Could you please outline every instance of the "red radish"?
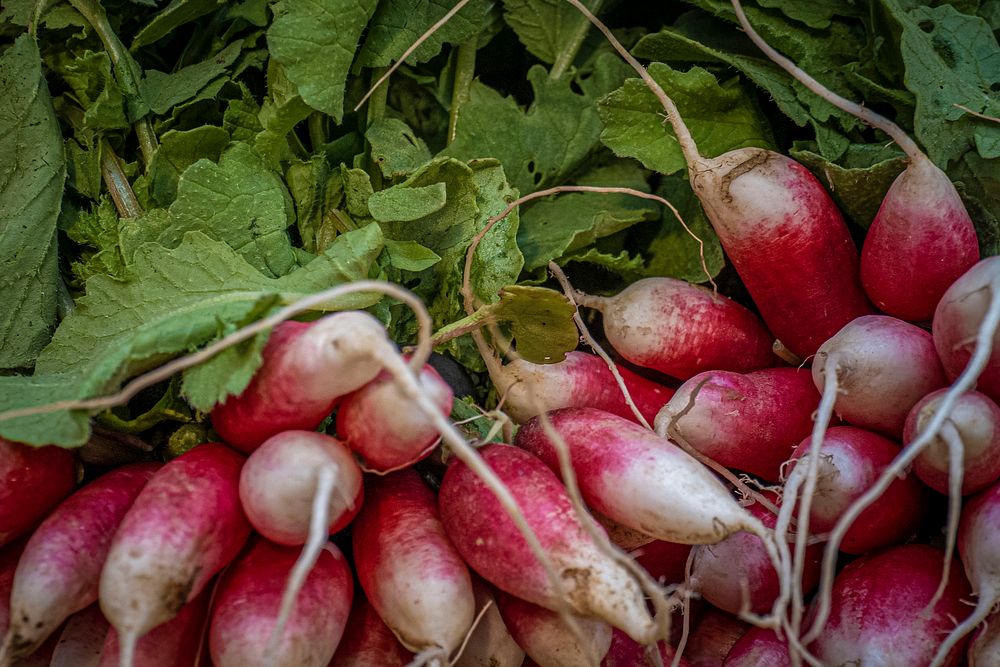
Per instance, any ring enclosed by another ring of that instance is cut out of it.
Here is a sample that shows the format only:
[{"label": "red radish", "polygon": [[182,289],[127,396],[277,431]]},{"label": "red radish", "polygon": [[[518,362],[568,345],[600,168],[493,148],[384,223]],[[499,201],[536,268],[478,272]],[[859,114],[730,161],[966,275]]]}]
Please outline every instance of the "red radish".
[{"label": "red radish", "polygon": [[298,667],[325,667],[330,661],[344,632],[351,606],[354,585],[349,566],[337,548],[328,542],[298,593],[295,608],[275,646],[269,648],[269,639],[278,623],[279,607],[286,581],[298,557],[298,550],[258,540],[244,552],[222,576],[213,607],[209,639],[212,661],[216,667],[250,667],[270,665],[294,665]]},{"label": "red radish", "polygon": [[792,667],[787,642],[777,636],[773,630],[755,627],[750,629],[732,646],[723,663],[723,667],[760,667],[765,665],[769,667]]},{"label": "red radish", "polygon": [[[336,420],[336,430],[347,446],[359,456],[366,470],[381,473],[389,472],[415,463],[431,453],[440,435],[432,422],[420,411],[399,409],[408,402],[393,376],[383,370],[378,377],[343,399],[338,409]],[[451,388],[430,365],[426,365],[421,370],[419,382],[426,395],[439,406],[443,415],[450,415],[453,403],[453,393]]]},{"label": "red radish", "polygon": [[[563,361],[551,364],[535,364],[519,359],[504,366],[490,369],[492,379],[500,396],[505,397],[503,408],[516,422],[521,423],[541,413],[565,407],[589,407],[603,410],[631,420],[636,420],[632,410],[625,402],[620,388],[604,360],[595,355],[575,351],[567,354]],[[619,365],[619,371],[632,399],[645,419],[651,423],[657,412],[672,396],[674,390],[647,379]]]},{"label": "red radish", "polygon": [[[819,463],[818,486],[811,505],[810,525],[813,532],[823,532],[831,529],[846,509],[873,484],[883,470],[892,463],[900,449],[897,444],[877,434],[854,427],[841,426],[828,429],[822,447]],[[895,481],[881,498],[861,514],[848,531],[841,547],[846,553],[861,554],[880,548],[900,543],[917,529],[923,519],[928,497],[926,490],[913,476]],[[793,470],[792,474],[801,467],[801,458],[807,455],[810,443],[806,438],[793,453],[791,461],[800,460]]]},{"label": "red radish", "polygon": [[[615,415],[587,408],[567,408],[550,413],[549,418],[554,428],[567,444],[583,497],[589,506],[618,522],[662,540],[690,544],[716,543],[736,531],[743,530],[763,535],[767,532],[760,522],[741,507],[719,481],[699,463],[673,444],[652,432]],[[538,417],[519,429],[515,444],[535,454],[554,472],[560,471],[556,445],[549,439]]]},{"label": "red radish", "polygon": [[830,91],[768,45],[749,24],[738,0],[733,0],[733,6],[739,21],[749,37],[769,58],[788,72],[808,89],[828,102],[889,135],[906,154],[909,164],[890,187],[867,233],[861,255],[861,277],[865,290],[880,310],[905,320],[918,321],[929,319],[941,297],[951,284],[979,259],[978,241],[972,221],[951,181],[896,124],[867,108],[845,99]]},{"label": "red radish", "polygon": [[99,605],[93,604],[71,616],[60,635],[53,654],[50,667],[99,667],[103,649],[110,627],[100,610]]},{"label": "red radish", "polygon": [[276,327],[262,353],[264,361],[245,390],[238,396],[232,396],[212,410],[212,424],[226,442],[248,454],[271,436],[286,430],[314,430],[331,412],[338,398],[358,389],[376,376],[382,365],[377,355],[373,353],[374,341],[385,341],[385,328],[371,315],[357,310],[332,314],[310,323],[286,322]]},{"label": "red radish", "polygon": [[[614,629],[610,648],[601,663],[601,667],[646,667],[655,664],[649,655],[647,649],[634,641],[618,629]],[[661,641],[657,645],[661,663],[667,667],[675,661],[675,648]],[[678,667],[690,667],[690,663],[682,656],[677,663]]]},{"label": "red radish", "polygon": [[454,461],[444,475],[438,498],[442,521],[449,536],[466,562],[486,580],[506,592],[549,609],[560,610],[567,604],[574,613],[596,616],[623,630],[639,642],[648,643],[654,639],[655,627],[645,608],[639,586],[624,568],[601,551],[577,519],[565,490],[556,477],[542,462],[527,452],[507,445],[493,444],[480,449],[480,454],[500,480],[506,484],[559,575],[565,595],[554,587],[546,571],[515,524],[504,511],[501,504],[474,472],[462,462]]},{"label": "red radish", "polygon": [[721,667],[726,657],[738,640],[750,629],[750,625],[730,615],[710,607],[695,627],[683,652],[691,667]]},{"label": "red radish", "polygon": [[631,556],[655,579],[665,584],[675,584],[684,581],[686,561],[693,546],[659,540],[655,540],[631,552]]},{"label": "red radish", "polygon": [[[970,362],[980,329],[986,323],[988,311],[996,309],[995,303],[1000,297],[1000,255],[983,259],[952,284],[942,297],[935,311],[932,326],[934,343],[945,370],[950,378],[956,378]],[[996,401],[1000,401],[1000,346],[1000,335],[993,333],[992,346],[985,366],[978,378],[976,389]]]},{"label": "red radish", "polygon": [[525,652],[513,638],[498,610],[494,595],[486,584],[477,577],[473,577],[473,584],[477,610],[477,622],[460,655],[453,663],[454,667],[521,667],[525,657]]},{"label": "red radish", "polygon": [[[197,662],[203,644],[204,634],[208,619],[211,589],[208,588],[181,608],[175,617],[153,629],[139,640],[135,648],[135,666],[140,667],[189,667]],[[119,651],[120,643],[117,631],[112,627],[107,634],[98,665],[102,667],[118,667],[120,659]]]},{"label": "red radish", "polygon": [[972,638],[967,653],[968,667],[992,667],[997,664],[1000,659],[1000,614],[994,614],[985,620],[980,629]]},{"label": "red radish", "polygon": [[[928,665],[941,644],[942,637],[955,626],[956,620],[966,618],[969,610],[962,600],[969,595],[969,587],[955,560],[950,565],[951,573],[944,594],[929,612],[925,610],[935,593],[943,564],[941,551],[925,545],[911,544],[892,548],[862,557],[845,567],[834,583],[832,605],[833,612],[823,631],[808,648],[825,665],[855,664]],[[943,664],[952,667],[961,663],[961,647],[949,652]]]},{"label": "red radish", "polygon": [[172,618],[201,591],[210,579],[236,556],[250,534],[250,527],[239,502],[238,481],[244,458],[222,444],[210,443],[198,446],[163,466],[145,486],[126,515],[114,537],[100,579],[99,596],[102,612],[120,635],[122,667],[132,665],[135,644],[139,637]]},{"label": "red radish", "polygon": [[358,591],[348,618],[342,638],[328,667],[385,667],[410,664],[414,656],[399,641],[374,610],[362,593]]},{"label": "red radish", "polygon": [[819,348],[812,370],[813,379],[817,388],[822,390],[826,373],[837,373],[838,392],[835,402],[835,410],[840,417],[857,426],[878,431],[895,438],[901,437],[906,418],[914,404],[927,394],[946,385],[947,380],[935,350],[933,339],[926,331],[899,319],[881,315],[870,315],[853,320]]},{"label": "red radish", "polygon": [[99,579],[114,533],[143,487],[161,466],[155,463],[141,463],[120,467],[100,477],[72,495],[54,510],[33,533],[18,563],[11,594],[11,609],[12,621],[7,642],[12,657],[16,659],[32,654],[55,629],[74,613],[97,601]]},{"label": "red radish", "polygon": [[462,642],[472,623],[475,612],[475,602],[470,575],[467,567],[446,534],[439,517],[434,494],[414,470],[403,470],[386,476],[367,480],[367,499],[352,528],[355,566],[360,583],[373,607],[406,647],[428,657],[437,654],[446,659]]},{"label": "red radish", "polygon": [[[977,392],[969,392],[959,396],[948,419],[957,431],[962,448],[961,453],[963,457],[961,495],[973,494],[990,485],[1000,477],[1000,407],[985,395]],[[949,494],[949,464],[950,458],[948,444],[943,433],[938,435],[916,459],[913,464],[913,472],[928,486],[942,494]],[[925,428],[937,410],[946,391],[940,390],[927,395],[916,404],[909,414],[904,432],[904,442],[910,442]]]},{"label": "red radish", "polygon": [[[768,556],[765,546],[759,537],[745,532],[737,532],[717,544],[695,547],[692,574],[693,586],[705,599],[716,607],[733,614],[738,614],[746,610],[759,615],[770,610],[781,591],[779,575]],[[803,581],[803,592],[808,593],[819,580],[822,545],[808,546]],[[768,528],[773,528],[776,523],[776,516],[760,505],[755,503],[745,508]]]},{"label": "red radish", "polygon": [[73,453],[55,446],[35,447],[0,439],[0,548],[31,529],[61,500],[71,492],[76,482],[76,466]]},{"label": "red radish", "polygon": [[681,379],[686,379],[702,371],[718,369],[746,372],[771,365],[776,361],[772,349],[773,338],[756,316],[746,308],[705,288],[670,278],[647,278],[635,282],[614,297],[605,297],[577,294],[576,298],[583,305],[600,310],[604,316],[604,332],[613,348],[630,362]]},{"label": "red radish", "polygon": [[743,374],[727,371],[708,371],[694,376],[683,384],[656,417],[656,430],[662,435],[681,438],[695,449],[727,467],[743,470],[770,482],[777,482],[780,477],[780,468],[800,441],[810,433],[819,396],[808,370],[789,368],[770,368]]},{"label": "red radish", "polygon": [[608,624],[598,619],[575,616],[574,620],[580,633],[574,633],[556,613],[500,591],[497,595],[497,603],[505,625],[519,646],[541,667],[573,667],[601,662],[611,645],[612,629]]}]

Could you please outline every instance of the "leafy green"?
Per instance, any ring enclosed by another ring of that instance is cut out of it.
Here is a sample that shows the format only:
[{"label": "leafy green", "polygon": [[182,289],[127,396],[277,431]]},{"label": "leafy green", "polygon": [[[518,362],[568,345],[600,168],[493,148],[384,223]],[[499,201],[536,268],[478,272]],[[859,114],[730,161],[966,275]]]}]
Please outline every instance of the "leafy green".
[{"label": "leafy green", "polygon": [[365,136],[371,147],[371,159],[378,166],[384,177],[391,179],[406,176],[431,159],[431,154],[425,142],[417,136],[403,121],[392,118],[384,118],[376,121],[366,131]]},{"label": "leafy green", "polygon": [[4,102],[0,106],[0,173],[0,370],[30,366],[51,334],[56,318],[56,299],[59,282],[57,262],[56,224],[61,203],[66,172],[62,138],[41,68],[41,60],[37,44],[25,33],[0,58],[0,90],[4,90]]},{"label": "leafy green", "polygon": [[176,29],[212,12],[224,4],[223,0],[171,0],[170,4],[164,8],[139,30],[132,42],[131,46],[133,50],[149,45],[168,35]]},{"label": "leafy green", "polygon": [[236,60],[242,50],[242,41],[232,43],[215,55],[199,63],[185,67],[176,72],[166,73],[154,70],[147,70],[145,77],[139,83],[140,92],[145,102],[155,114],[164,114],[174,106],[195,97],[205,86],[224,73]]},{"label": "leafy green", "polygon": [[[585,32],[590,29],[590,22],[573,6],[562,0],[503,0],[504,12],[504,19],[511,26],[530,53],[549,64],[555,63],[561,55],[572,50],[574,44],[578,44]],[[583,3],[594,13],[602,3],[602,0],[587,0]]]},{"label": "leafy green", "polygon": [[[365,67],[385,67],[396,61],[411,44],[451,9],[455,3],[448,0],[385,0],[380,3],[371,20],[365,39],[357,57],[359,65]],[[477,34],[482,28],[493,5],[492,0],[472,0],[419,46],[407,60],[411,64],[425,62],[438,54],[444,45],[461,43]]]},{"label": "leafy green", "polygon": [[63,80],[70,88],[71,92],[66,94],[84,109],[83,126],[90,129],[114,129],[123,128],[129,125],[124,94],[115,78],[110,58],[103,52],[86,52],[76,59],[62,59],[52,64],[60,71]]},{"label": "leafy green", "polygon": [[152,204],[160,206],[169,206],[177,196],[178,183],[185,170],[201,158],[217,163],[230,139],[229,133],[217,126],[206,125],[189,130],[170,130],[161,135],[158,149],[150,165],[148,178],[149,198]]}]

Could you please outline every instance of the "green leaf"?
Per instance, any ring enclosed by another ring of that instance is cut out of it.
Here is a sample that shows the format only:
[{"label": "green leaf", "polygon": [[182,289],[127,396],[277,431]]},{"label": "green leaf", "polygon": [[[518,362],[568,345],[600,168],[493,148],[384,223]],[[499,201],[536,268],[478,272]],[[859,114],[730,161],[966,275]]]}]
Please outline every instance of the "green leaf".
[{"label": "green leaf", "polygon": [[[563,0],[503,0],[504,18],[530,53],[546,63],[554,64],[561,54],[579,40],[581,31],[587,31],[590,27],[590,22],[574,7]],[[595,12],[594,5],[599,5],[601,1],[589,0],[583,3]]]},{"label": "green leaf", "polygon": [[[625,194],[569,193],[539,201],[522,213],[518,239],[525,256],[525,269],[534,270],[568,253],[591,245],[598,238],[612,234],[637,223],[652,221],[660,218],[660,206],[653,202]],[[644,192],[650,191],[642,169],[632,162],[617,162],[612,165],[597,168],[575,182],[581,185],[629,187]]]},{"label": "green leaf", "polygon": [[[379,3],[378,8],[371,20],[364,43],[358,53],[358,65],[362,67],[385,67],[397,60],[423,33],[446,14],[456,4],[448,0],[386,0]],[[457,44],[465,41],[478,33],[482,28],[494,4],[491,0],[472,0],[419,46],[407,60],[410,65],[425,62],[438,54],[444,44]]]},{"label": "green leaf", "polygon": [[[647,241],[638,241],[648,259],[643,276],[665,276],[697,283],[707,282],[705,265],[711,278],[717,276],[725,264],[722,247],[697,198],[691,189],[686,179],[679,176],[662,180],[657,193],[673,204],[691,232],[684,229],[671,212],[664,210],[659,230]],[[636,236],[643,238],[644,227],[638,226],[633,230]],[[704,254],[704,267],[701,261]]]},{"label": "green leaf", "polygon": [[562,362],[566,353],[575,349],[579,341],[578,331],[572,318],[575,309],[561,292],[539,287],[511,285],[500,292],[500,299],[492,313],[498,321],[508,323],[519,355],[529,362],[543,364]]},{"label": "green leaf", "polygon": [[419,272],[429,268],[441,260],[441,257],[428,248],[413,241],[396,241],[388,239],[385,242],[385,248],[389,256],[390,263],[398,269],[406,271]]},{"label": "green leaf", "polygon": [[266,33],[272,56],[286,68],[288,77],[297,87],[302,98],[309,106],[332,116],[338,124],[342,120],[346,79],[360,36],[375,10],[377,0],[319,0],[297,1],[281,0],[272,6],[276,18]]},{"label": "green leaf", "polygon": [[83,127],[95,130],[126,128],[131,124],[126,111],[126,102],[124,93],[114,75],[111,60],[105,52],[97,52],[85,51],[81,56],[73,57],[63,53],[53,64],[71,90],[71,95],[84,110]]},{"label": "green leaf", "polygon": [[98,414],[96,419],[102,425],[120,432],[135,434],[144,431],[165,421],[174,421],[187,423],[193,421],[191,410],[181,397],[179,391],[180,383],[177,378],[173,378],[167,385],[166,389],[154,405],[138,414],[131,414],[126,407],[115,408]]},{"label": "green leaf", "polygon": [[170,130],[159,137],[160,142],[149,168],[149,190],[151,202],[159,206],[169,206],[177,196],[177,186],[183,172],[200,159],[218,162],[230,138],[228,132],[216,126],[206,125],[189,130]]},{"label": "green leaf", "polygon": [[85,145],[80,143],[81,137],[66,139],[65,144],[67,175],[67,185],[86,198],[96,201],[100,196],[102,185],[101,163],[100,148],[92,142]]},{"label": "green leaf", "polygon": [[224,74],[240,55],[244,42],[240,40],[229,45],[214,56],[203,61],[183,68],[173,73],[166,73],[154,70],[147,70],[145,76],[139,83],[140,92],[145,102],[155,114],[165,114],[174,106],[193,98],[212,81]]},{"label": "green leaf", "polygon": [[[731,150],[746,147],[770,147],[766,123],[735,79],[720,84],[712,74],[697,66],[686,72],[680,72],[660,63],[653,63],[647,70],[672,98],[698,145],[700,153],[706,157],[714,157]],[[600,139],[619,156],[637,158],[648,168],[663,174],[670,174],[684,169],[686,165],[675,136],[663,119],[663,107],[640,79],[629,79],[624,86],[605,97],[598,106],[605,127]]]},{"label": "green leaf", "polygon": [[177,28],[208,14],[225,4],[224,0],[172,0],[169,4],[140,29],[133,40],[130,49],[134,50],[153,43],[166,36]]},{"label": "green leaf", "polygon": [[[497,300],[502,287],[515,283],[524,265],[524,258],[518,244],[518,234],[520,223],[520,214],[515,210],[493,226],[480,242],[473,256],[471,284],[474,295],[485,303],[491,303]],[[476,187],[476,203],[479,215],[472,229],[473,235],[485,227],[489,218],[499,214],[519,195],[508,182],[503,167],[496,159],[484,159],[470,162]],[[472,236],[464,245],[467,249]]]},{"label": "green leaf", "polygon": [[431,159],[431,154],[423,140],[416,136],[412,130],[403,121],[393,118],[382,118],[374,122],[364,134],[371,147],[371,160],[378,165],[384,177],[391,179],[406,176]]},{"label": "green leaf", "polygon": [[23,33],[0,58],[0,89],[5,93],[0,109],[0,166],[0,369],[29,367],[50,336],[56,320],[56,299],[59,282],[57,259],[56,226],[61,204],[66,171],[61,134],[41,68],[41,60],[37,45],[29,35]]},{"label": "green leaf", "polygon": [[333,172],[324,156],[315,154],[309,161],[296,161],[290,164],[285,174],[286,182],[295,203],[297,227],[304,251],[315,253],[325,250],[336,235],[338,230],[337,209],[341,207],[344,199],[343,184],[340,171]]},{"label": "green leaf", "polygon": [[417,188],[408,184],[393,187],[373,193],[367,202],[371,216],[376,220],[384,223],[416,221],[442,209],[446,202],[446,185],[441,182]]},{"label": "green leaf", "polygon": [[298,156],[292,153],[288,141],[289,135],[297,124],[308,117],[312,111],[309,106],[298,94],[294,84],[288,79],[285,68],[272,58],[268,63],[268,88],[270,95],[264,100],[258,115],[258,123],[262,129],[254,138],[252,145],[276,167],[282,161],[304,156]]},{"label": "green leaf", "polygon": [[605,53],[598,56],[591,71],[585,72],[586,78],[563,77],[553,81],[542,66],[533,66],[527,74],[534,93],[534,101],[526,112],[515,101],[478,82],[472,84],[469,100],[463,107],[457,123],[455,139],[441,154],[464,160],[487,157],[499,159],[510,183],[523,194],[554,185],[572,173],[599,145],[601,126],[594,104],[597,99],[621,84],[627,69],[615,55]]},{"label": "green leaf", "polygon": [[[75,447],[84,444],[90,436],[90,417],[86,411],[76,410],[41,414],[0,421],[0,437],[32,445],[43,445],[54,444],[65,447]],[[0,411],[36,406],[58,401],[79,399],[88,395],[88,388],[80,382],[81,376],[71,371],[66,373],[37,376],[0,376]]]}]

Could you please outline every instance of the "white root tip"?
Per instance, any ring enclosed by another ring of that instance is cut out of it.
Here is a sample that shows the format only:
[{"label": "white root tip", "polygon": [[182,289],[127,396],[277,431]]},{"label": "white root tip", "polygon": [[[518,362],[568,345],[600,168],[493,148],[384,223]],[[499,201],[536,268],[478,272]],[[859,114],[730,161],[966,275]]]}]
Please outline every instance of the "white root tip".
[{"label": "white root tip", "polygon": [[121,632],[119,635],[119,667],[133,667],[135,650],[138,639],[137,634],[133,631]]}]

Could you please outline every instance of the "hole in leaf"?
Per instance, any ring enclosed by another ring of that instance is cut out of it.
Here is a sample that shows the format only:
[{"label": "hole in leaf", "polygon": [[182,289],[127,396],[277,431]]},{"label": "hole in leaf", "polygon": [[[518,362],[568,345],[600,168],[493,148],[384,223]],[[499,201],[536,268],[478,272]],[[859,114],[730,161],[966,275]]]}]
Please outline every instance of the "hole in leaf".
[{"label": "hole in leaf", "polygon": [[929,20],[926,20],[919,23],[918,26],[920,29],[927,33],[931,33],[934,29],[935,25],[933,21]]}]

